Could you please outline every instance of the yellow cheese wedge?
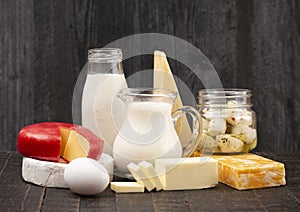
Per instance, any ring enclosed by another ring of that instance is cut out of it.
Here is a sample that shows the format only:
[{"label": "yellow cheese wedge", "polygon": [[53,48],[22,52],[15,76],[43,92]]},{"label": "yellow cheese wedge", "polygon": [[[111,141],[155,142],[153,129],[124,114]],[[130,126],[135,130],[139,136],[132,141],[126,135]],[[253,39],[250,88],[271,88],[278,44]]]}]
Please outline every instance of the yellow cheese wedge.
[{"label": "yellow cheese wedge", "polygon": [[219,181],[230,186],[239,190],[251,189],[258,188],[278,186],[286,184],[285,177],[285,171],[284,164],[253,154],[245,154],[241,155],[235,155],[225,156],[217,155],[211,156],[218,160],[218,173]]},{"label": "yellow cheese wedge", "polygon": [[77,158],[83,157],[87,157],[90,146],[89,143],[84,137],[72,130],[70,133],[69,137],[64,150],[63,158],[67,160],[67,161],[71,161]]},{"label": "yellow cheese wedge", "polygon": [[60,129],[61,141],[61,150],[60,154],[62,157],[65,149],[65,147],[66,146],[70,133],[71,130],[66,128],[60,128],[59,131]]},{"label": "yellow cheese wedge", "polygon": [[[182,103],[176,84],[174,79],[169,65],[165,53],[161,51],[155,51],[154,54],[154,76],[153,87],[156,88],[166,89],[177,92],[178,94],[172,109],[172,112],[176,111],[179,108],[183,106]],[[186,147],[192,135],[192,133],[186,117],[185,115],[181,117],[183,118],[178,119],[177,124],[176,122],[175,128],[180,140],[183,147]]]}]

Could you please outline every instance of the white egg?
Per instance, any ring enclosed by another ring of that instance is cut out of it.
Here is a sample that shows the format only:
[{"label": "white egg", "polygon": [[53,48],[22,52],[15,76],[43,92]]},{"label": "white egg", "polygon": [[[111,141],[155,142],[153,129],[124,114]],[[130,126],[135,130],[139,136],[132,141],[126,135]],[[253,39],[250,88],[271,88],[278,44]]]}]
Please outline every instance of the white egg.
[{"label": "white egg", "polygon": [[85,195],[91,195],[98,194],[105,190],[109,183],[109,175],[105,167],[97,161],[89,158],[77,158],[69,163],[66,167],[64,171],[64,179],[69,188],[74,192],[78,194]]}]

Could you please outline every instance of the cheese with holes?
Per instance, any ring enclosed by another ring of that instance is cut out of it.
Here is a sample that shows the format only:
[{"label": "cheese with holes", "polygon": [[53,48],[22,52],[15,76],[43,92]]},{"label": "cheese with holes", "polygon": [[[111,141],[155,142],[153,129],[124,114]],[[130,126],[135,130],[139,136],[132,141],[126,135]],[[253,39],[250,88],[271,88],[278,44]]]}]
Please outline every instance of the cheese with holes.
[{"label": "cheese with holes", "polygon": [[158,159],[155,160],[155,166],[157,174],[158,174],[164,190],[179,190],[200,189],[212,187],[216,186],[218,183],[218,163],[215,159],[208,157],[192,157],[188,158],[180,158]]},{"label": "cheese with holes", "polygon": [[[64,170],[67,164],[62,158],[59,162],[53,162],[34,159],[33,158],[23,157],[22,166],[22,176],[25,181],[38,185],[42,186],[51,187],[63,188],[67,188],[67,185],[64,180]],[[112,158],[110,155],[103,153],[98,161],[104,166],[110,175],[110,181],[112,181],[114,163]]]},{"label": "cheese with holes", "polygon": [[145,174],[153,183],[155,185],[156,191],[158,191],[162,189],[162,185],[159,179],[156,171],[153,165],[150,163],[146,161],[143,161],[138,164],[141,167]]},{"label": "cheese with holes", "polygon": [[128,169],[137,182],[144,185],[149,192],[155,188],[154,182],[148,178],[144,172],[143,171],[141,167],[136,164],[131,162],[127,166]]},{"label": "cheese with holes", "polygon": [[[182,102],[174,79],[165,53],[161,51],[155,51],[154,54],[154,77],[153,86],[154,88],[158,88],[167,89],[178,93],[178,95],[176,99],[175,100],[172,110],[172,112],[176,111],[177,109],[183,107]],[[180,139],[181,143],[183,147],[186,147],[192,135],[191,130],[186,117],[187,116],[183,115],[182,118],[179,118],[175,126],[176,131]]]},{"label": "cheese with holes", "polygon": [[32,124],[21,129],[18,135],[17,144],[17,148],[20,153],[24,156],[43,160],[58,162],[62,156],[65,160],[70,161],[78,157],[89,157],[97,160],[100,158],[103,148],[104,142],[89,130],[83,127],[71,124],[58,122],[44,122],[42,123]]},{"label": "cheese with holes", "polygon": [[284,164],[253,154],[245,154],[241,155],[233,155],[227,156],[215,155],[212,157],[218,160],[219,180],[221,182],[239,190],[269,187],[284,185],[286,184],[285,177],[285,171]]},{"label": "cheese with holes", "polygon": [[141,184],[137,182],[111,182],[111,189],[116,192],[119,193],[127,193],[144,192],[144,185]]}]

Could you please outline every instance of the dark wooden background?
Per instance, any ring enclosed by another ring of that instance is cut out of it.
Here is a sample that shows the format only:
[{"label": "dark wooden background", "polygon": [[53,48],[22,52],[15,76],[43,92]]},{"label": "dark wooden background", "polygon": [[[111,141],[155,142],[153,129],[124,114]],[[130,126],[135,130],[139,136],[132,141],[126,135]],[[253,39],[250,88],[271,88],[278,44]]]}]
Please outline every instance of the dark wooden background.
[{"label": "dark wooden background", "polygon": [[[92,47],[101,47],[117,39],[137,33],[155,32],[174,35],[191,43],[197,47],[207,56],[218,72],[224,87],[235,87],[253,89],[253,104],[258,117],[259,151],[290,152],[299,151],[300,145],[300,8],[299,0],[198,0],[181,1],[167,0],[162,1],[144,0],[116,0],[112,1],[96,0],[0,0],[0,7],[0,151],[15,150],[16,135],[23,126],[36,122],[55,120],[60,121],[72,121],[71,107],[73,90],[77,77],[86,61],[87,50]],[[130,59],[124,62],[124,68],[127,76],[141,69],[152,68],[152,57],[143,56]],[[185,80],[185,74],[177,63],[171,62],[175,74]],[[196,95],[202,84],[198,83],[188,84]]]}]

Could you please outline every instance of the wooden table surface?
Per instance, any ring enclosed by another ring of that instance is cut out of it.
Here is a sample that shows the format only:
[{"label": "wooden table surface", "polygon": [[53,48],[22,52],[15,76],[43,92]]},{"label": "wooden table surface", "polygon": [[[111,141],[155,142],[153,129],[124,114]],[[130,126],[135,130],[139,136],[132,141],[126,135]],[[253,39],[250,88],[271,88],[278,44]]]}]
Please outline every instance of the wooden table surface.
[{"label": "wooden table surface", "polygon": [[108,188],[102,193],[96,196],[80,196],[73,193],[68,189],[60,189],[40,187],[23,181],[21,175],[21,164],[22,156],[16,152],[2,152],[0,155],[0,211],[70,211],[221,211],[228,211],[237,210],[246,211],[250,210],[263,211],[300,211],[300,153],[292,154],[257,153],[263,156],[285,163],[287,185],[279,187],[259,189],[243,191],[239,191],[220,183],[215,188],[199,190],[177,191],[166,191],[138,193],[132,194],[116,194]]}]

